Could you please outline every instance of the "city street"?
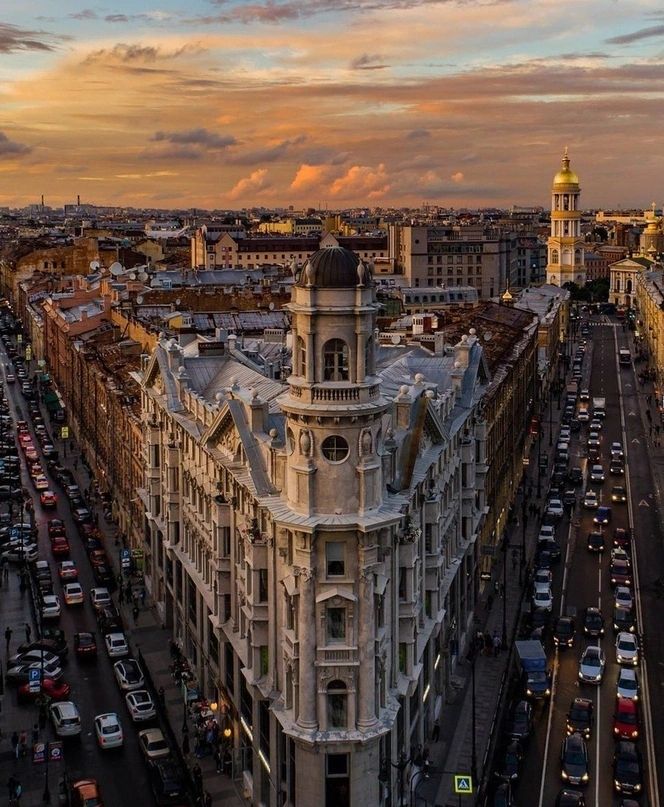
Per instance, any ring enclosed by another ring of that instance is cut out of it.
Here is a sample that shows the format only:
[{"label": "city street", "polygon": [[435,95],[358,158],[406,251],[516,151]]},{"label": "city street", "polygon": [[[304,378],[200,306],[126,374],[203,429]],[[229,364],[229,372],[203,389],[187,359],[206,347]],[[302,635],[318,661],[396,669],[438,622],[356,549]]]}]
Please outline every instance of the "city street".
[{"label": "city street", "polygon": [[[56,625],[64,630],[69,644],[69,653],[64,669],[64,678],[71,686],[71,697],[80,711],[83,729],[80,737],[64,741],[64,763],[51,764],[49,774],[52,803],[57,803],[58,781],[65,769],[71,780],[88,777],[98,779],[105,805],[154,804],[145,766],[137,744],[137,730],[132,724],[122,695],[113,675],[112,664],[105,651],[102,638],[97,632],[98,658],[90,661],[79,660],[74,653],[73,638],[75,631],[96,631],[96,622],[88,595],[90,588],[95,585],[87,555],[72,517],[69,505],[59,486],[51,479],[51,489],[59,495],[56,510],[43,511],[21,456],[23,487],[31,493],[39,536],[40,557],[49,561],[57,593],[62,601],[62,615]],[[51,555],[46,525],[49,518],[59,518],[64,522],[71,549],[70,558],[76,562],[85,597],[85,604],[69,607],[64,604],[55,561]],[[14,654],[18,645],[25,640],[24,624],[27,620],[32,627],[32,637],[36,639],[37,631],[29,605],[30,594],[19,590],[16,568],[12,568],[9,585],[5,584],[2,590],[4,628],[9,626],[14,630],[9,653]],[[11,751],[2,755],[3,784],[13,772],[23,784],[24,793],[23,804],[38,804],[44,787],[45,765],[33,763],[29,757],[13,763]],[[33,725],[38,721],[38,707],[28,705],[17,706],[14,687],[5,687],[3,702],[3,732],[6,739],[14,731],[26,731],[29,738]],[[124,731],[124,748],[102,751],[98,748],[93,725],[94,716],[104,712],[117,712]],[[25,418],[26,405],[18,384],[5,385],[14,421]],[[45,733],[41,732],[40,739],[57,739],[49,722]],[[8,360],[4,348],[0,351],[1,363],[5,366]],[[30,432],[36,445],[34,432],[30,423]],[[6,655],[2,663],[6,670]]]},{"label": "city street", "polygon": [[[589,482],[586,441],[589,426],[583,425],[577,440],[573,438],[570,465],[583,468],[584,480],[571,521],[564,519],[557,528],[562,547],[563,562],[554,575],[554,614],[576,617],[575,647],[554,652],[551,637],[545,643],[554,678],[551,702],[535,705],[536,731],[530,742],[524,770],[516,794],[518,805],[552,807],[562,785],[560,755],[562,742],[566,734],[566,717],[573,697],[591,698],[594,704],[594,723],[588,746],[590,761],[590,781],[584,789],[588,807],[619,805],[620,799],[614,794],[612,765],[615,743],[612,729],[619,667],[616,658],[613,613],[614,591],[609,580],[610,551],[615,527],[632,528],[635,539],[632,552],[635,604],[638,628],[643,638],[641,659],[637,669],[641,684],[639,746],[644,762],[644,793],[639,803],[653,807],[659,805],[656,759],[663,757],[654,750],[653,737],[662,742],[662,711],[660,673],[664,644],[656,622],[662,606],[652,595],[652,582],[661,563],[661,526],[658,522],[653,485],[633,366],[621,368],[618,364],[618,347],[628,347],[628,337],[619,324],[606,320],[592,327],[584,362],[582,386],[590,386],[590,397],[606,397],[606,414],[601,435],[601,461],[607,476],[602,484]],[[600,642],[606,657],[604,679],[600,686],[578,683],[579,659],[584,648],[598,640],[584,638],[582,627],[584,608],[591,606],[600,607],[605,620],[605,633]],[[586,545],[595,511],[581,507],[581,501],[587,488],[597,490],[601,504],[612,507],[612,521],[604,528],[606,547],[603,553],[590,553]],[[609,448],[614,441],[622,442],[627,459],[625,477],[609,474]],[[627,503],[611,503],[611,488],[618,483],[627,487]]]}]

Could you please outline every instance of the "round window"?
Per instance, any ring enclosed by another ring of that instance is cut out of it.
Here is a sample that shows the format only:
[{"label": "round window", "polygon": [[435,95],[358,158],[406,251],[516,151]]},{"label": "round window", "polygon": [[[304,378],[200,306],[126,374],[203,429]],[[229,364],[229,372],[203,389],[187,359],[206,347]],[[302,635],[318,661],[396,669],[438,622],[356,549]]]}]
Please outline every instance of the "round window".
[{"label": "round window", "polygon": [[324,457],[331,462],[342,462],[347,458],[349,450],[347,441],[343,437],[336,435],[326,437],[321,446]]}]

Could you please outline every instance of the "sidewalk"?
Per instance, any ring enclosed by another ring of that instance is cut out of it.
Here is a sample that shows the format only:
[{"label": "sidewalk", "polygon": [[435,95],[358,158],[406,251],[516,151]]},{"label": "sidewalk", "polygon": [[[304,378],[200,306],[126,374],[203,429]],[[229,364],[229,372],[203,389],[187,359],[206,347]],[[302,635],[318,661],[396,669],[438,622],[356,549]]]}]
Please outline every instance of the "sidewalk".
[{"label": "sidewalk", "polygon": [[[142,609],[135,625],[131,605],[126,603],[118,606],[127,628],[125,632],[135,655],[142,659],[156,692],[163,686],[165,693],[165,712],[178,748],[182,750],[184,709],[182,692],[176,685],[168,667],[172,662],[169,649],[170,631],[163,628],[155,609],[150,606],[149,598]],[[212,796],[212,804],[227,807],[245,807],[247,802],[239,796],[232,779],[225,774],[217,773],[214,760],[210,755],[197,759],[193,753],[194,739],[191,719],[188,726],[191,751],[186,761],[190,769],[197,763],[202,771],[203,781],[202,790]],[[90,511],[98,517],[98,529],[103,535],[108,554],[116,574],[120,573],[118,552],[113,550],[117,532],[116,528],[104,520],[100,502],[96,498],[90,505]],[[86,490],[91,486],[92,479],[77,449],[72,452],[68,448],[66,457],[61,458],[61,462],[73,472],[81,490]]]},{"label": "sidewalk", "polygon": [[[502,597],[494,595],[490,610],[478,600],[476,622],[477,628],[485,633],[502,635],[504,608],[507,643],[496,658],[478,653],[475,662],[475,732],[478,781],[473,783],[475,798],[482,781],[486,762],[494,738],[494,728],[504,690],[504,684],[508,683],[508,666],[521,610],[522,599],[528,578],[528,573],[535,549],[540,520],[528,514],[526,530],[526,562],[522,573],[523,585],[519,580],[519,565],[513,567],[509,549],[496,566],[492,581],[503,581],[503,562],[507,562],[505,590]],[[464,681],[457,703],[445,706],[441,714],[439,743],[428,743],[433,770],[429,779],[416,787],[418,804],[425,803],[439,807],[459,807],[459,796],[454,794],[453,773],[468,774],[472,772],[472,736],[473,732],[471,675],[472,663],[465,659],[466,647],[463,658],[454,675]],[[530,461],[526,475],[526,489],[532,488],[531,500],[539,504],[545,503],[549,484],[549,474],[541,476],[541,497],[537,499],[538,446],[536,441],[532,447]],[[548,468],[551,470],[554,447],[549,447],[549,422],[542,424],[541,453],[549,458]],[[508,545],[521,546],[523,525],[512,524],[507,529],[505,539]],[[559,426],[559,411],[554,400],[553,443]],[[521,492],[515,500],[513,512],[521,518],[522,496]],[[476,801],[468,801],[469,807]]]}]

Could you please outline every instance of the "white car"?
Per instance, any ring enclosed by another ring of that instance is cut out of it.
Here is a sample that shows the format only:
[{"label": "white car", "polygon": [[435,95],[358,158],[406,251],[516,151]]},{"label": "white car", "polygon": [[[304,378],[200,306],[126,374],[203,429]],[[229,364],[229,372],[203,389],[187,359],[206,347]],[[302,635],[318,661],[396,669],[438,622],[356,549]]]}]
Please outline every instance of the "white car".
[{"label": "white car", "polygon": [[83,604],[84,598],[83,590],[81,586],[78,582],[71,582],[63,585],[63,595],[66,605],[70,606],[72,605]]},{"label": "white car", "polygon": [[580,659],[578,677],[583,682],[597,684],[601,684],[605,667],[605,657],[601,648],[594,645],[588,645],[584,651]]},{"label": "white car", "polygon": [[552,583],[552,572],[548,569],[537,569],[534,575],[533,582],[535,587],[540,586],[546,586],[550,587]]},{"label": "white car", "polygon": [[603,428],[603,424],[601,420],[597,418],[594,418],[590,421],[589,428],[590,431],[600,432]]},{"label": "white car", "polygon": [[27,540],[23,541],[20,540],[15,542],[13,540],[2,553],[1,557],[9,562],[21,562],[25,561],[31,563],[37,560],[39,556],[37,545]]},{"label": "white car", "polygon": [[108,655],[112,657],[120,658],[129,655],[129,648],[124,633],[120,632],[116,632],[105,635],[105,642]]},{"label": "white car", "polygon": [[624,561],[631,564],[631,559],[628,553],[621,547],[613,547],[611,550],[610,557],[611,563],[616,560]]},{"label": "white car", "polygon": [[559,435],[559,440],[569,443],[571,439],[571,430],[569,426],[562,426]]},{"label": "white car", "polygon": [[138,735],[139,741],[139,746],[145,757],[149,760],[161,758],[170,756],[171,750],[161,730],[157,728],[151,728],[140,731]]},{"label": "white car", "polygon": [[101,587],[95,587],[90,590],[90,599],[94,608],[98,610],[106,607],[112,604],[112,601],[110,593],[107,588]]},{"label": "white car", "polygon": [[619,671],[617,686],[617,696],[635,700],[639,700],[639,684],[636,670],[628,667],[622,667]]},{"label": "white car", "polygon": [[94,723],[97,740],[100,748],[105,749],[111,749],[123,746],[123,731],[119,720],[117,714],[113,713],[105,713],[95,717]]},{"label": "white car", "polygon": [[532,599],[534,608],[542,608],[549,611],[553,609],[553,598],[551,589],[549,585],[544,585],[536,584]]},{"label": "white car", "polygon": [[620,442],[612,442],[610,449],[611,459],[619,459],[619,460],[624,458],[624,453],[622,445]]},{"label": "white car", "polygon": [[597,464],[592,466],[590,476],[591,481],[597,483],[603,483],[605,480],[605,475],[604,470],[602,465]]},{"label": "white car", "polygon": [[581,422],[589,422],[590,418],[589,412],[587,408],[582,408],[578,410],[577,419]]},{"label": "white car", "polygon": [[149,720],[156,717],[156,707],[148,691],[146,690],[134,690],[126,695],[125,699],[128,710],[134,722],[141,722]]},{"label": "white car", "polygon": [[588,388],[582,388],[580,391],[579,397],[581,401],[589,401],[590,399],[590,392]]},{"label": "white car", "polygon": [[36,662],[41,662],[43,660],[45,665],[60,665],[60,658],[52,652],[45,650],[33,649],[26,652],[20,653],[14,656],[9,659],[8,666],[11,667],[21,664]]},{"label": "white car", "polygon": [[145,687],[145,683],[141,668],[137,661],[133,659],[127,659],[116,662],[113,666],[115,676],[118,684],[122,690],[127,691],[141,689]]},{"label": "white car", "polygon": [[619,664],[625,664],[635,666],[638,664],[639,659],[637,638],[633,634],[626,632],[620,632],[616,638],[616,659]]},{"label": "white car", "polygon": [[563,504],[561,500],[557,498],[554,498],[549,500],[546,511],[546,515],[552,518],[561,518],[564,514],[564,509]]},{"label": "white car", "polygon": [[555,525],[542,525],[539,532],[538,537],[538,541],[545,540],[555,540]]},{"label": "white car", "polygon": [[614,592],[614,599],[616,607],[620,607],[630,611],[633,606],[633,599],[631,591],[627,586],[617,586]]},{"label": "white car", "polygon": [[81,734],[81,721],[79,712],[75,704],[70,701],[63,701],[51,705],[50,710],[50,715],[56,734],[60,737],[74,736]]},{"label": "white car", "polygon": [[585,508],[590,509],[597,509],[599,506],[599,498],[597,494],[594,490],[588,490],[584,497],[583,503]]},{"label": "white car", "polygon": [[40,610],[42,619],[56,619],[60,617],[61,611],[61,607],[59,597],[53,594],[44,594],[42,598]]}]

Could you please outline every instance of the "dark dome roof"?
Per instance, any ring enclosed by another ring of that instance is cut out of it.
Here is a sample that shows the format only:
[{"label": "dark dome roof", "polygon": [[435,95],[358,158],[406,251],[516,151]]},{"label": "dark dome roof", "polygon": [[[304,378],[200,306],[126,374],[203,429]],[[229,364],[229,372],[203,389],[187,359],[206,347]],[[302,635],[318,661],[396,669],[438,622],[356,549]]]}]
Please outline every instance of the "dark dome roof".
[{"label": "dark dome roof", "polygon": [[303,287],[336,288],[352,288],[360,285],[368,285],[372,282],[369,269],[365,267],[365,274],[361,284],[358,268],[361,259],[352,251],[338,246],[321,249],[313,254],[306,263],[297,280],[297,285]]}]

